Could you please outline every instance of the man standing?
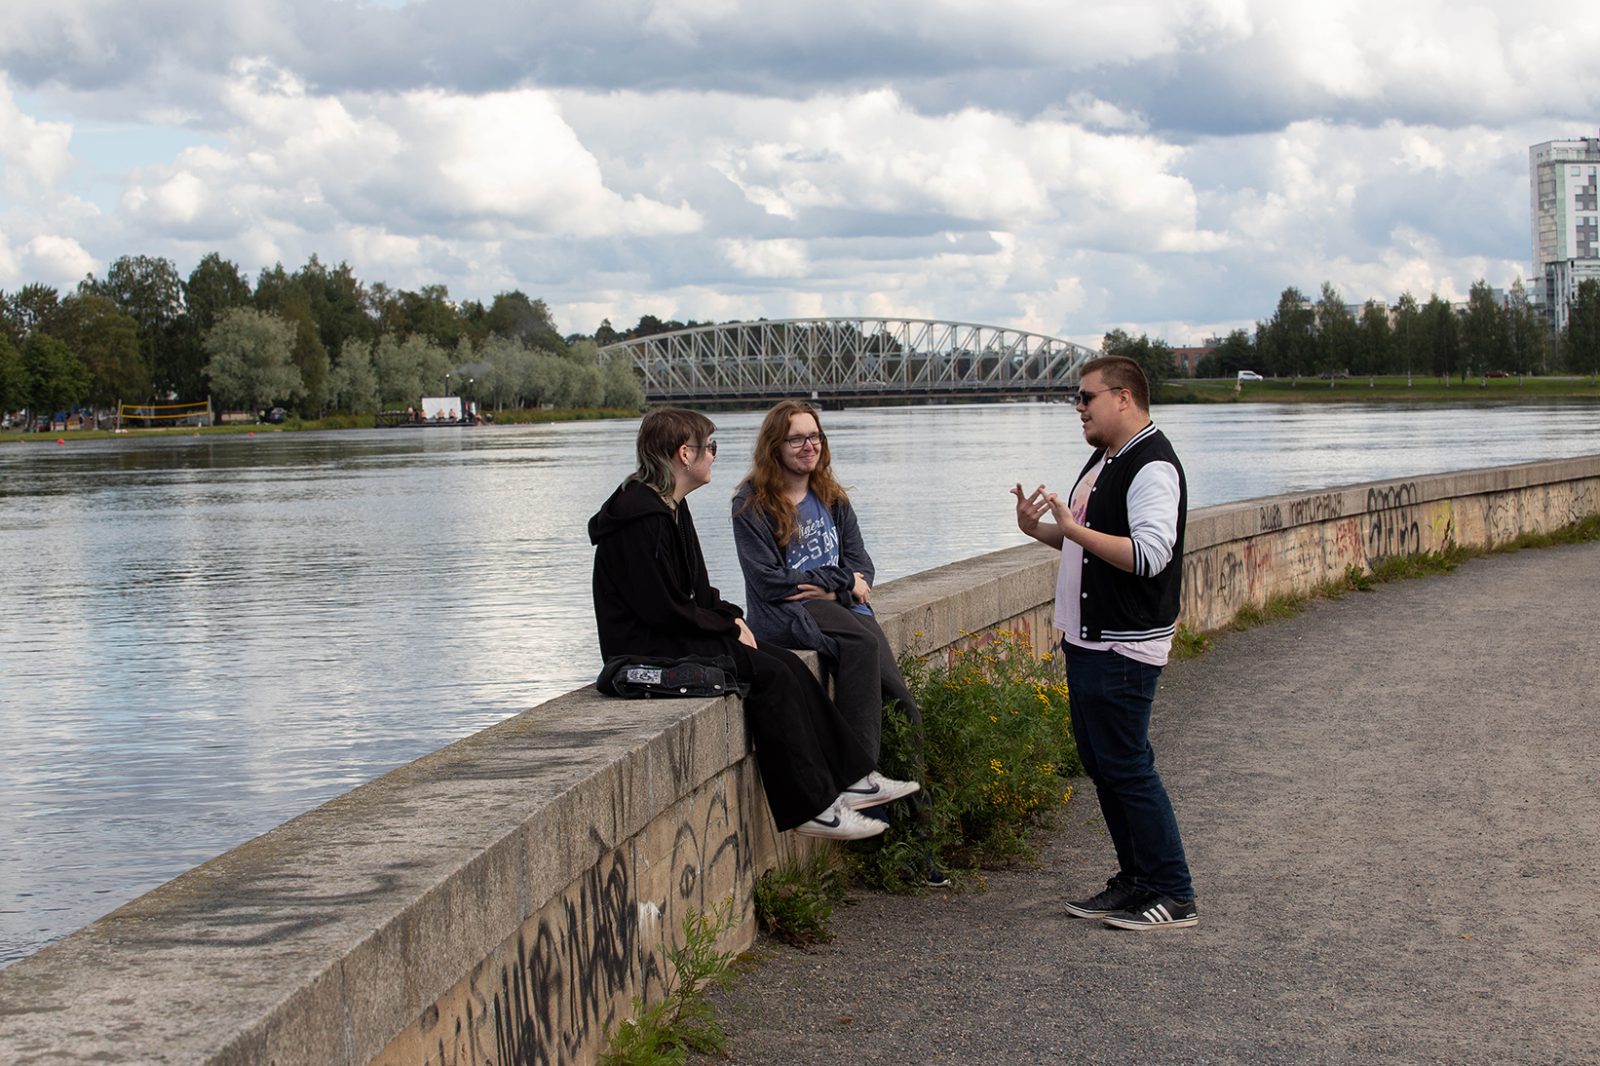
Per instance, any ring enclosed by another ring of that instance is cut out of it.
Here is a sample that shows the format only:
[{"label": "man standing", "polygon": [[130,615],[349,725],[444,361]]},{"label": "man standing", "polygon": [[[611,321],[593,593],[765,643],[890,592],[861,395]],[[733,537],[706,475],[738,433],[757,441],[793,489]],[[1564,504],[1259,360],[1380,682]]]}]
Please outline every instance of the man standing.
[{"label": "man standing", "polygon": [[[1147,732],[1157,679],[1169,655],[1179,608],[1187,493],[1183,470],[1169,441],[1149,420],[1149,384],[1137,362],[1120,356],[1095,359],[1084,366],[1076,401],[1085,439],[1095,450],[1066,498],[1040,487],[1028,495],[1016,484],[1018,527],[1029,536],[1062,551],[1054,621],[1063,634],[1074,739],[1087,773],[1093,782],[1119,865],[1103,892],[1065,906],[1070,914],[1125,929],[1144,930],[1194,926],[1198,921],[1193,889],[1172,805],[1157,770]],[[1048,510],[1055,524],[1040,521]]]}]

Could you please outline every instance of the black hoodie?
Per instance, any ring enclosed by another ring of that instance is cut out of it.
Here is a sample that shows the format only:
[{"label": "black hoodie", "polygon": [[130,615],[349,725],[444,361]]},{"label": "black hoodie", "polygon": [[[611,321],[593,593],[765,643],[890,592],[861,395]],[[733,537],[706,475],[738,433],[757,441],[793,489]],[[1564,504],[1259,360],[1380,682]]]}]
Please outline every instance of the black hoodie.
[{"label": "black hoodie", "polygon": [[733,654],[739,633],[735,620],[743,615],[739,607],[721,599],[719,591],[711,586],[687,501],[680,501],[675,511],[647,485],[630,479],[622,484],[588,522],[589,539],[596,547],[593,576],[593,596],[601,653],[604,660],[619,655],[669,656]]}]

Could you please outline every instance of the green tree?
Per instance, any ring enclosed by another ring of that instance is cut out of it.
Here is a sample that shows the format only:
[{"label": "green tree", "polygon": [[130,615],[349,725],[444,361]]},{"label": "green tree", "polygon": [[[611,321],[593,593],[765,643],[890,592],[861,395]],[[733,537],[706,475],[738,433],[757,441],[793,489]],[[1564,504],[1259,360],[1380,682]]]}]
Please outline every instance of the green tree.
[{"label": "green tree", "polygon": [[1297,288],[1289,287],[1281,294],[1274,316],[1262,327],[1258,328],[1257,343],[1262,353],[1266,373],[1295,379],[1311,370],[1315,363],[1316,342],[1314,331],[1316,312],[1314,307]]},{"label": "green tree", "polygon": [[370,412],[379,409],[379,384],[372,357],[373,342],[354,338],[346,340],[338,361],[330,370],[327,387],[330,401],[337,409],[350,412]]},{"label": "green tree", "polygon": [[251,302],[258,310],[275,313],[281,311],[294,296],[299,295],[303,297],[298,282],[288,273],[281,261],[259,273]]},{"label": "green tree", "polygon": [[571,406],[575,385],[573,378],[577,368],[573,363],[547,352],[535,351],[532,358],[525,366],[525,376],[519,387],[525,402],[535,406],[546,404],[557,406]]},{"label": "green tree", "polygon": [[60,300],[58,291],[52,287],[37,283],[32,283],[7,296],[0,294],[0,331],[10,336],[14,344],[20,346],[36,328],[42,328],[58,309]]},{"label": "green tree", "polygon": [[109,407],[120,400],[144,399],[150,395],[151,381],[140,347],[138,324],[107,297],[90,293],[79,293],[66,298],[55,315],[52,326],[56,336],[76,354],[91,374],[90,385],[83,398],[97,405]]},{"label": "green tree", "polygon": [[376,340],[384,334],[404,335],[407,331],[403,307],[398,294],[383,282],[374,282],[367,288],[368,310],[373,320],[374,334],[372,339]]},{"label": "green tree", "polygon": [[1141,366],[1149,382],[1151,403],[1159,402],[1165,384],[1173,375],[1172,349],[1165,341],[1151,340],[1146,333],[1135,339],[1121,329],[1115,329],[1102,336],[1101,353],[1106,356],[1120,356],[1131,358]]},{"label": "green tree", "polygon": [[1486,280],[1480,278],[1470,286],[1467,308],[1461,324],[1463,380],[1469,374],[1486,375],[1489,370],[1504,370],[1510,360],[1508,332],[1504,311]]},{"label": "green tree", "polygon": [[565,352],[567,347],[556,327],[548,307],[543,300],[535,300],[518,290],[496,294],[485,317],[485,323],[491,335],[519,340],[529,347],[547,350],[559,354]]},{"label": "green tree", "polygon": [[214,326],[221,315],[232,308],[249,306],[252,289],[235,264],[212,251],[202,258],[183,285],[184,311],[172,331],[169,359],[170,387],[180,397],[194,401],[204,396],[207,388],[204,369],[208,357],[204,347],[204,335]]},{"label": "green tree", "polygon": [[592,365],[571,365],[564,379],[564,390],[558,395],[557,402],[559,406],[574,408],[594,408],[602,406],[605,396],[605,379],[599,367]]},{"label": "green tree", "polygon": [[183,310],[183,281],[174,263],[166,258],[137,255],[120,257],[111,264],[103,281],[98,281],[90,274],[79,287],[80,291],[107,296],[138,324],[141,356],[158,391],[177,390],[180,373],[178,336],[174,329]]},{"label": "green tree", "polygon": [[301,377],[292,360],[295,331],[293,326],[278,316],[250,308],[235,308],[224,313],[203,339],[208,358],[206,375],[217,398],[225,405],[259,411],[272,404],[291,401],[304,392]]},{"label": "green tree", "polygon": [[644,405],[643,387],[628,358],[616,356],[602,366],[604,385],[603,406],[610,408],[620,408],[634,410],[642,409]]},{"label": "green tree", "polygon": [[1393,337],[1388,310],[1383,303],[1377,300],[1368,300],[1363,307],[1359,322],[1359,358],[1352,366],[1353,372],[1367,374],[1371,386],[1373,377],[1379,373],[1387,373],[1393,362]]},{"label": "green tree", "polygon": [[91,382],[90,372],[65,343],[38,329],[29,335],[22,349],[22,359],[31,387],[28,406],[38,413],[45,414],[68,410],[76,406],[88,393]]},{"label": "green tree", "polygon": [[1543,316],[1529,298],[1521,279],[1517,278],[1510,289],[1506,311],[1507,345],[1510,361],[1507,369],[1521,376],[1545,370],[1548,350],[1548,330]]},{"label": "green tree", "polygon": [[331,270],[321,263],[316,255],[312,255],[306,264],[292,277],[305,299],[306,305],[315,321],[324,351],[331,356],[342,352],[347,341],[353,338],[372,340],[378,335],[375,324],[369,315],[367,292],[348,264],[343,262]]},{"label": "green tree", "polygon": [[1427,353],[1430,357],[1432,374],[1441,378],[1447,386],[1451,375],[1461,363],[1460,350],[1459,324],[1454,308],[1435,293],[1422,309],[1421,318],[1424,336],[1428,344]]},{"label": "green tree", "polygon": [[32,382],[20,350],[5,333],[0,332],[0,413],[9,413],[25,407],[31,403],[32,391]]},{"label": "green tree", "polygon": [[1589,374],[1600,383],[1600,280],[1586,279],[1579,282],[1575,299],[1570,307],[1567,325],[1563,339],[1568,368],[1574,372]]},{"label": "green tree", "polygon": [[1239,370],[1260,370],[1260,359],[1252,334],[1241,327],[1230,332],[1205,358],[1214,360],[1213,368],[1208,376],[1234,377]]},{"label": "green tree", "polygon": [[317,324],[303,296],[297,296],[278,314],[296,330],[290,359],[300,373],[303,389],[297,407],[298,413],[307,418],[321,417],[327,402],[327,381],[330,370],[330,361],[322,343]]},{"label": "green tree", "polygon": [[446,351],[418,333],[401,339],[392,334],[385,334],[378,339],[372,351],[372,364],[377,376],[380,400],[383,404],[403,406],[417,403],[420,397],[440,395],[445,387],[445,379],[452,369],[452,364]]},{"label": "green tree", "polygon": [[1359,327],[1337,290],[1328,282],[1324,282],[1315,310],[1316,332],[1315,358],[1317,369],[1328,376],[1331,389],[1339,373],[1348,371],[1353,358],[1359,355]]},{"label": "green tree", "polygon": [[186,316],[202,335],[212,327],[225,312],[234,308],[248,306],[251,301],[251,286],[235,264],[212,251],[201,259],[182,286]]},{"label": "green tree", "polygon": [[1423,354],[1431,349],[1425,342],[1425,332],[1420,307],[1415,297],[1408,291],[1402,294],[1396,304],[1393,332],[1394,340],[1392,370],[1397,373],[1405,372],[1409,387],[1413,371],[1428,364]]},{"label": "green tree", "polygon": [[461,337],[467,333],[466,326],[449,297],[447,287],[443,285],[428,285],[415,292],[402,290],[398,296],[403,325],[402,330],[405,335],[420,334],[434,345],[447,351],[455,348]]}]

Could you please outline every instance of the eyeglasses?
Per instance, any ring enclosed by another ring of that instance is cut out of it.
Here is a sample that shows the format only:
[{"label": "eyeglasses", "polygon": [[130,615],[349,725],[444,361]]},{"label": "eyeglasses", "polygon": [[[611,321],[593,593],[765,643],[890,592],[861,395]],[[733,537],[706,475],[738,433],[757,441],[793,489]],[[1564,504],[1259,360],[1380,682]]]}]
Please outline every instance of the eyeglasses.
[{"label": "eyeglasses", "polygon": [[1128,390],[1118,387],[1109,387],[1096,391],[1081,390],[1070,397],[1074,406],[1087,407],[1097,396],[1110,392]]},{"label": "eyeglasses", "polygon": [[684,446],[707,451],[714,457],[718,454],[718,443],[715,439],[703,444],[688,443]]},{"label": "eyeglasses", "polygon": [[785,446],[792,450],[798,451],[804,446],[808,444],[814,447],[820,447],[825,440],[825,435],[819,431],[810,434],[786,436],[782,439]]}]

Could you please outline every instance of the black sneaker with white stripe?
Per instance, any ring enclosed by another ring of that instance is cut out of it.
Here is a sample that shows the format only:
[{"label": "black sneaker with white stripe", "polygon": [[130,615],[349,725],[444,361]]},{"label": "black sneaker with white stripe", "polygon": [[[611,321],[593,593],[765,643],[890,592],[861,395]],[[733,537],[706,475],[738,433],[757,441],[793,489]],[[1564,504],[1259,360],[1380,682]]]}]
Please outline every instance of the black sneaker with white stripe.
[{"label": "black sneaker with white stripe", "polygon": [[1101,920],[1107,925],[1116,928],[1140,931],[1189,927],[1198,924],[1197,908],[1193,900],[1179,902],[1165,896],[1156,895],[1126,910],[1103,916]]},{"label": "black sneaker with white stripe", "polygon": [[1063,908],[1072,916],[1089,919],[1100,918],[1124,911],[1147,898],[1149,894],[1136,889],[1114,876],[1107,881],[1106,889],[1086,899],[1066,902]]}]

